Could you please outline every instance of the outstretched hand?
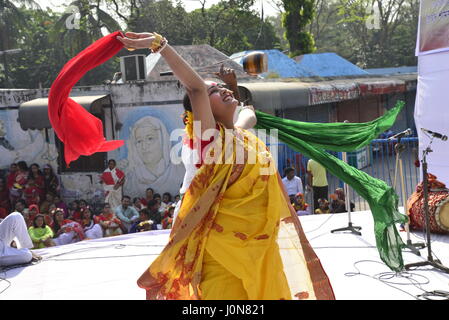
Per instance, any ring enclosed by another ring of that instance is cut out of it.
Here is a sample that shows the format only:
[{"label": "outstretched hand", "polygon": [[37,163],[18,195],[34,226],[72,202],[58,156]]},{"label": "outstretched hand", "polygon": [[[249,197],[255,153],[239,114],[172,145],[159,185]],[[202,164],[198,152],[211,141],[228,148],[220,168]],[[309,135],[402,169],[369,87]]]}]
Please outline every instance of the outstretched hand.
[{"label": "outstretched hand", "polygon": [[116,38],[128,49],[137,49],[148,48],[152,45],[151,44],[155,38],[153,34],[151,33],[143,33],[125,32],[125,37],[117,36]]}]

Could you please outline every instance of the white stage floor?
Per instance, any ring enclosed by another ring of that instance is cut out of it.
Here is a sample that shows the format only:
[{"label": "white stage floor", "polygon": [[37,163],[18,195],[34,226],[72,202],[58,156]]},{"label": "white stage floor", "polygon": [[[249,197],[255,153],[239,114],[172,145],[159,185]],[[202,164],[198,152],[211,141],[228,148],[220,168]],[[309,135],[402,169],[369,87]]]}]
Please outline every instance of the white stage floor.
[{"label": "white stage floor", "polygon": [[[0,300],[56,299],[137,300],[145,299],[145,292],[136,285],[137,279],[162,250],[168,238],[169,230],[162,230],[86,241],[64,246],[36,250],[44,259],[36,265],[11,270],[4,272],[0,271],[0,277],[8,281],[0,280]],[[300,217],[303,228],[330,279],[337,300],[409,300],[426,291],[442,290],[449,291],[449,275],[424,266],[405,275],[392,277],[382,276],[383,281],[372,278],[381,273],[390,271],[380,260],[375,244],[372,218],[369,211],[352,213],[353,225],[362,227],[362,236],[345,233],[333,233],[329,231],[349,225],[347,214],[319,215]],[[449,268],[449,235],[432,235],[432,250],[445,266]],[[427,248],[421,250],[421,258],[405,249],[403,255],[406,264],[423,261],[427,258]],[[423,232],[412,232],[412,242],[423,242]],[[401,231],[401,235],[406,241],[406,233]],[[364,275],[353,275],[359,272]]]}]

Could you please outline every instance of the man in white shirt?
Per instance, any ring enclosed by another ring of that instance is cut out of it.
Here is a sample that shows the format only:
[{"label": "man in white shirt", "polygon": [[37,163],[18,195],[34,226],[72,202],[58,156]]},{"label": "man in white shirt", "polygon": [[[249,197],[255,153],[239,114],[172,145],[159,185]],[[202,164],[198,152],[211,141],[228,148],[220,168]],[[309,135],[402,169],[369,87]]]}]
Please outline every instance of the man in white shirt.
[{"label": "man in white shirt", "polygon": [[[33,244],[28,232],[24,217],[18,212],[13,212],[7,216],[4,220],[0,221],[0,267],[3,267],[20,264],[24,264],[30,262],[33,258],[40,259],[40,256],[32,253],[29,249],[33,248]],[[10,246],[14,239],[16,244],[17,248]]]},{"label": "man in white shirt", "polygon": [[282,180],[282,181],[289,196],[293,196],[297,194],[298,193],[303,193],[303,187],[302,180],[298,177],[295,174],[295,169],[290,167],[287,167],[284,172],[285,176]]}]

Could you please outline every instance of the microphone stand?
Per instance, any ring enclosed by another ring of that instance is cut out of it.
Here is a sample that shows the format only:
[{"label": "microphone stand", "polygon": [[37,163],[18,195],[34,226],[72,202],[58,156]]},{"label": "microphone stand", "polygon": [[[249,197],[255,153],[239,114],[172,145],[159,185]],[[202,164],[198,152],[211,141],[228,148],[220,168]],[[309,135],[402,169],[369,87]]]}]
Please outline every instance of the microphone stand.
[{"label": "microphone stand", "polygon": [[[358,226],[353,226],[351,219],[351,211],[350,200],[349,187],[345,182],[344,184],[344,188],[346,204],[346,208],[348,213],[348,225],[347,227],[331,230],[331,233],[345,231],[350,231],[350,232],[355,234],[361,236],[361,232],[358,231],[362,229],[362,228]],[[343,151],[342,156],[342,160],[347,163],[347,153]]]},{"label": "microphone stand", "polygon": [[428,147],[423,151],[422,166],[423,180],[424,202],[425,221],[426,227],[426,236],[427,242],[428,256],[426,261],[409,264],[405,265],[405,269],[409,270],[414,267],[420,267],[429,265],[446,273],[449,273],[449,268],[448,268],[441,264],[441,261],[437,259],[433,259],[432,254],[431,245],[430,226],[430,222],[428,200],[428,186],[427,165],[426,156],[431,152],[433,152],[430,147],[433,141],[433,136]]},{"label": "microphone stand", "polygon": [[[404,212],[408,217],[408,211],[406,195],[405,188],[404,176],[403,171],[403,164],[401,156],[402,152],[406,149],[405,145],[401,141],[402,137],[398,137],[398,142],[395,144],[396,160],[395,172],[393,185],[395,190],[397,190],[397,178],[398,166],[400,175],[402,196],[404,205]],[[419,243],[413,244],[410,238],[409,221],[407,221],[405,225],[405,229],[407,234],[407,239],[406,248],[410,249],[413,253],[419,256],[421,255],[417,248],[421,249],[425,248],[425,244]]]}]

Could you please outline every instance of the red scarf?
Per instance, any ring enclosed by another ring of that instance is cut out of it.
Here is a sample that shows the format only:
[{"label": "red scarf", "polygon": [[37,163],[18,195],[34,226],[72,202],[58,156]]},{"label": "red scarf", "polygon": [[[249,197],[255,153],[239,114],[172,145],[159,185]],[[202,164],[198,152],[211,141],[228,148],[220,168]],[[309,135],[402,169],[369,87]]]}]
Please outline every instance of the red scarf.
[{"label": "red scarf", "polygon": [[89,155],[99,152],[105,152],[113,150],[120,147],[124,144],[124,140],[118,140],[106,141],[103,132],[103,126],[101,120],[90,113],[69,97],[72,88],[82,77],[85,73],[113,57],[117,52],[123,48],[123,44],[115,38],[123,33],[117,31],[98,40],[74,57],[65,65],[52,85],[50,90],[48,102],[48,113],[50,122],[54,130],[58,137],[64,144],[65,161],[67,166],[82,155]]}]

